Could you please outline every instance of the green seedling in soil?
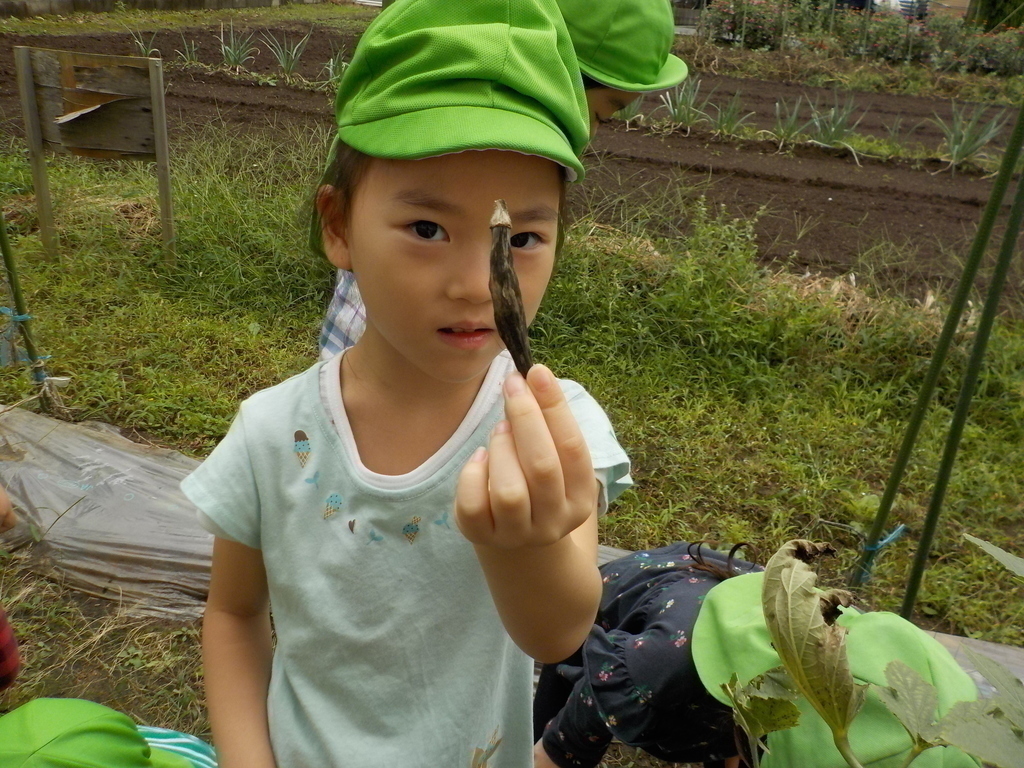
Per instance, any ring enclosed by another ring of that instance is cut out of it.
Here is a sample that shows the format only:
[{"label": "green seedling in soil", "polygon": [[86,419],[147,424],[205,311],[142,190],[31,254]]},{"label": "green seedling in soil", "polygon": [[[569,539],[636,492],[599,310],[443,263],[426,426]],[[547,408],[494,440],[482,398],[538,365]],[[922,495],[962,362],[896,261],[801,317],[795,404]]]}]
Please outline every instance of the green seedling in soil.
[{"label": "green seedling in soil", "polygon": [[344,59],[345,49],[343,48],[333,54],[331,58],[324,66],[321,71],[325,78],[323,85],[328,89],[336,91],[342,77],[349,66],[349,62]]},{"label": "green seedling in soil", "polygon": [[303,38],[294,44],[290,44],[286,34],[283,41],[279,41],[272,33],[264,34],[264,40],[272,52],[285,77],[291,77],[306,46],[313,31],[312,26]]},{"label": "green seedling in soil", "polygon": [[708,121],[707,107],[708,99],[700,100],[699,95],[701,81],[698,77],[687,81],[660,96],[661,107],[667,111],[669,120],[673,127],[682,127],[688,136],[691,129],[699,123]]},{"label": "green seedling in soil", "polygon": [[958,107],[955,101],[951,105],[952,114],[949,124],[936,114],[934,119],[930,120],[942,132],[949,164],[946,168],[954,174],[957,167],[975,158],[988,143],[997,136],[1005,125],[1007,119],[1005,111],[999,112],[986,123],[982,123],[987,107],[978,104],[969,115],[966,107]]},{"label": "green seedling in soil", "polygon": [[174,51],[184,65],[194,65],[199,63],[198,48],[198,43],[190,40],[186,40],[182,34],[182,49]]},{"label": "green seedling in soil", "polygon": [[[724,688],[737,708],[737,720],[750,738],[750,751],[756,755],[758,740],[769,732],[794,727],[794,691],[804,696],[832,731],[835,745],[851,768],[862,768],[849,743],[849,728],[863,705],[869,686],[857,683],[851,673],[845,647],[846,630],[836,623],[840,606],[849,606],[851,594],[840,590],[821,591],[815,588],[817,576],[809,565],[822,556],[836,553],[829,545],[794,539],[782,547],[769,561],[765,571],[762,598],[765,620],[773,645],[782,660],[784,669],[771,672],[741,689],[735,679]],[[934,687],[901,660],[892,661],[885,669],[887,686],[870,687],[911,736],[913,744],[902,766],[906,768],[925,750],[938,746],[953,746],[997,768],[1024,768],[1024,686],[1011,672],[995,662],[966,650],[973,664],[1000,693],[992,700],[956,702],[941,718],[937,718],[938,695]],[[1013,564],[1024,572],[1024,560]]]},{"label": "green seedling in soil", "polygon": [[712,129],[715,134],[722,137],[738,137],[740,129],[747,120],[755,114],[751,112],[741,114],[740,92],[736,92],[732,98],[725,106],[713,105],[715,112],[713,116],[709,116],[709,122]]},{"label": "green seedling in soil", "polygon": [[774,140],[778,141],[778,150],[781,152],[785,145],[795,143],[811,124],[811,119],[802,120],[800,113],[803,98],[801,95],[791,107],[783,100],[775,103],[775,121],[773,129],[770,133]]},{"label": "green seedling in soil", "polygon": [[856,109],[855,102],[851,97],[845,104],[840,104],[837,96],[835,103],[829,109],[819,109],[816,103],[811,104],[811,113],[812,139],[818,143],[832,147],[847,145],[849,139],[859,124],[867,113],[866,111],[857,119],[853,121],[853,114]]},{"label": "green seedling in soil", "polygon": [[623,121],[627,124],[627,128],[635,121],[642,124],[644,120],[644,115],[640,112],[642,101],[642,96],[636,98],[621,109],[614,113],[614,117]]},{"label": "green seedling in soil", "polygon": [[255,60],[255,56],[259,53],[258,48],[253,43],[253,34],[235,36],[232,23],[226,39],[224,35],[223,26],[221,24],[219,39],[223,62],[225,66],[240,72],[249,63]]},{"label": "green seedling in soil", "polygon": [[154,46],[156,31],[152,34],[147,42],[142,32],[129,30],[134,45],[136,50],[140,56],[150,58],[159,58],[161,55],[159,49]]}]

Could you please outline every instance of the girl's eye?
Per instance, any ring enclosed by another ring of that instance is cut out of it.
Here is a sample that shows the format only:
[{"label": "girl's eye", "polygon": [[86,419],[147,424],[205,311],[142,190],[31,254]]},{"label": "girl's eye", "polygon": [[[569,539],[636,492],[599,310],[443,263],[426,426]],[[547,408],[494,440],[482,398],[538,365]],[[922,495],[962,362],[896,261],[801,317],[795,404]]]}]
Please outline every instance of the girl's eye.
[{"label": "girl's eye", "polygon": [[440,241],[446,239],[446,232],[441,226],[431,221],[421,220],[413,223],[411,226],[417,236],[425,240]]},{"label": "girl's eye", "polygon": [[522,232],[511,236],[510,241],[511,246],[517,248],[524,248],[538,245],[541,241],[539,235],[533,232]]}]

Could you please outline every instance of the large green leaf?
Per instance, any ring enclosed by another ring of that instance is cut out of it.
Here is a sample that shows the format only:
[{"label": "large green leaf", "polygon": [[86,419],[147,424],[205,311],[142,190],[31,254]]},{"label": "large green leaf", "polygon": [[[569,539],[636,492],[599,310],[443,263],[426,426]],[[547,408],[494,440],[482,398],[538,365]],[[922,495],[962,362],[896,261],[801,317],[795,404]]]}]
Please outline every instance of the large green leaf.
[{"label": "large green leaf", "polygon": [[1013,729],[1001,710],[989,701],[957,702],[939,724],[943,741],[978,758],[995,768],[1024,768],[1024,737]]},{"label": "large green leaf", "polygon": [[963,534],[967,539],[984,550],[1018,576],[1024,577],[1024,558],[1018,557],[987,541],[973,536],[969,534]]},{"label": "large green leaf", "polygon": [[785,669],[780,667],[769,671],[755,678],[745,686],[740,686],[737,675],[733,674],[729,683],[720,685],[732,702],[734,718],[749,739],[749,752],[755,767],[759,762],[756,757],[761,738],[772,732],[795,727],[799,722],[800,710],[793,701],[798,694]]},{"label": "large green leaf", "polygon": [[846,741],[850,724],[863,705],[867,686],[854,683],[845,648],[845,629],[835,624],[839,605],[848,605],[851,599],[848,593],[838,590],[822,591],[815,588],[817,576],[808,564],[824,554],[835,554],[831,547],[802,540],[793,540],[784,545],[769,561],[765,571],[762,595],[765,619],[773,644],[795,685],[830,727],[838,744]]},{"label": "large green leaf", "polygon": [[935,688],[921,677],[916,671],[900,660],[895,660],[886,665],[885,674],[888,687],[875,686],[875,692],[885,705],[900,722],[919,746],[932,744],[939,738],[939,728],[935,720],[935,716],[938,700]]},{"label": "large green leaf", "polygon": [[965,646],[965,650],[975,668],[998,690],[999,695],[990,700],[990,704],[999,708],[1010,722],[1019,730],[1024,730],[1024,684],[1015,674],[999,663],[983,655],[976,653],[969,648]]}]

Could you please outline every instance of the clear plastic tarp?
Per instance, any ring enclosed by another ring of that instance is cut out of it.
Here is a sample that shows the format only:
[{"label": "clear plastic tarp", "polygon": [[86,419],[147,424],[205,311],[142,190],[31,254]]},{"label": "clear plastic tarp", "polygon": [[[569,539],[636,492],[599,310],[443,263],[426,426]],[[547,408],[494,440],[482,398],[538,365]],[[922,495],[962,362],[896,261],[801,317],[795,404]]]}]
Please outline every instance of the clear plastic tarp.
[{"label": "clear plastic tarp", "polygon": [[74,589],[120,602],[127,614],[179,619],[199,618],[208,590],[213,537],[198,525],[194,507],[179,490],[179,483],[199,463],[175,451],[138,444],[119,435],[114,428],[97,423],[72,424],[16,408],[0,414],[0,480],[7,489],[21,519],[17,528],[0,537],[0,549],[12,550],[29,545],[31,567],[37,572],[59,579]]}]

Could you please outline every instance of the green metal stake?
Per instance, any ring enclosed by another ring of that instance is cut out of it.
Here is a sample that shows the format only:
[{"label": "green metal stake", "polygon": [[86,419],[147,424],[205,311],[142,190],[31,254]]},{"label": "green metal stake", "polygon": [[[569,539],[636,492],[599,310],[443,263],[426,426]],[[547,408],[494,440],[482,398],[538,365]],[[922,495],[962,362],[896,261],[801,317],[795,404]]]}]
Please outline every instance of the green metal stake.
[{"label": "green metal stake", "polygon": [[993,326],[1011,262],[1014,255],[1024,213],[1024,184],[1018,182],[1001,247],[976,332],[973,347],[950,426],[932,495],[900,614],[910,620],[934,537],[943,502],[977,382],[984,360],[988,340]]},{"label": "green metal stake", "polygon": [[857,586],[865,582],[870,575],[877,548],[925,416],[926,411],[971,291],[981,261],[987,249],[992,230],[1021,153],[1021,146],[1024,141],[1024,101],[1022,103],[988,202],[982,216],[962,274],[947,313],[946,319],[905,432],[903,440],[885,487],[878,511],[866,540],[860,560],[849,578],[850,586]]},{"label": "green metal stake", "polygon": [[[37,384],[42,384],[48,374],[41,365],[29,324],[27,308],[22,293],[14,259],[14,255],[7,234],[7,224],[2,212],[0,210],[0,247],[9,285],[14,302],[16,316],[12,318],[12,322],[17,322],[20,326],[29,360],[33,379]],[[20,321],[17,317],[27,318]]]}]

